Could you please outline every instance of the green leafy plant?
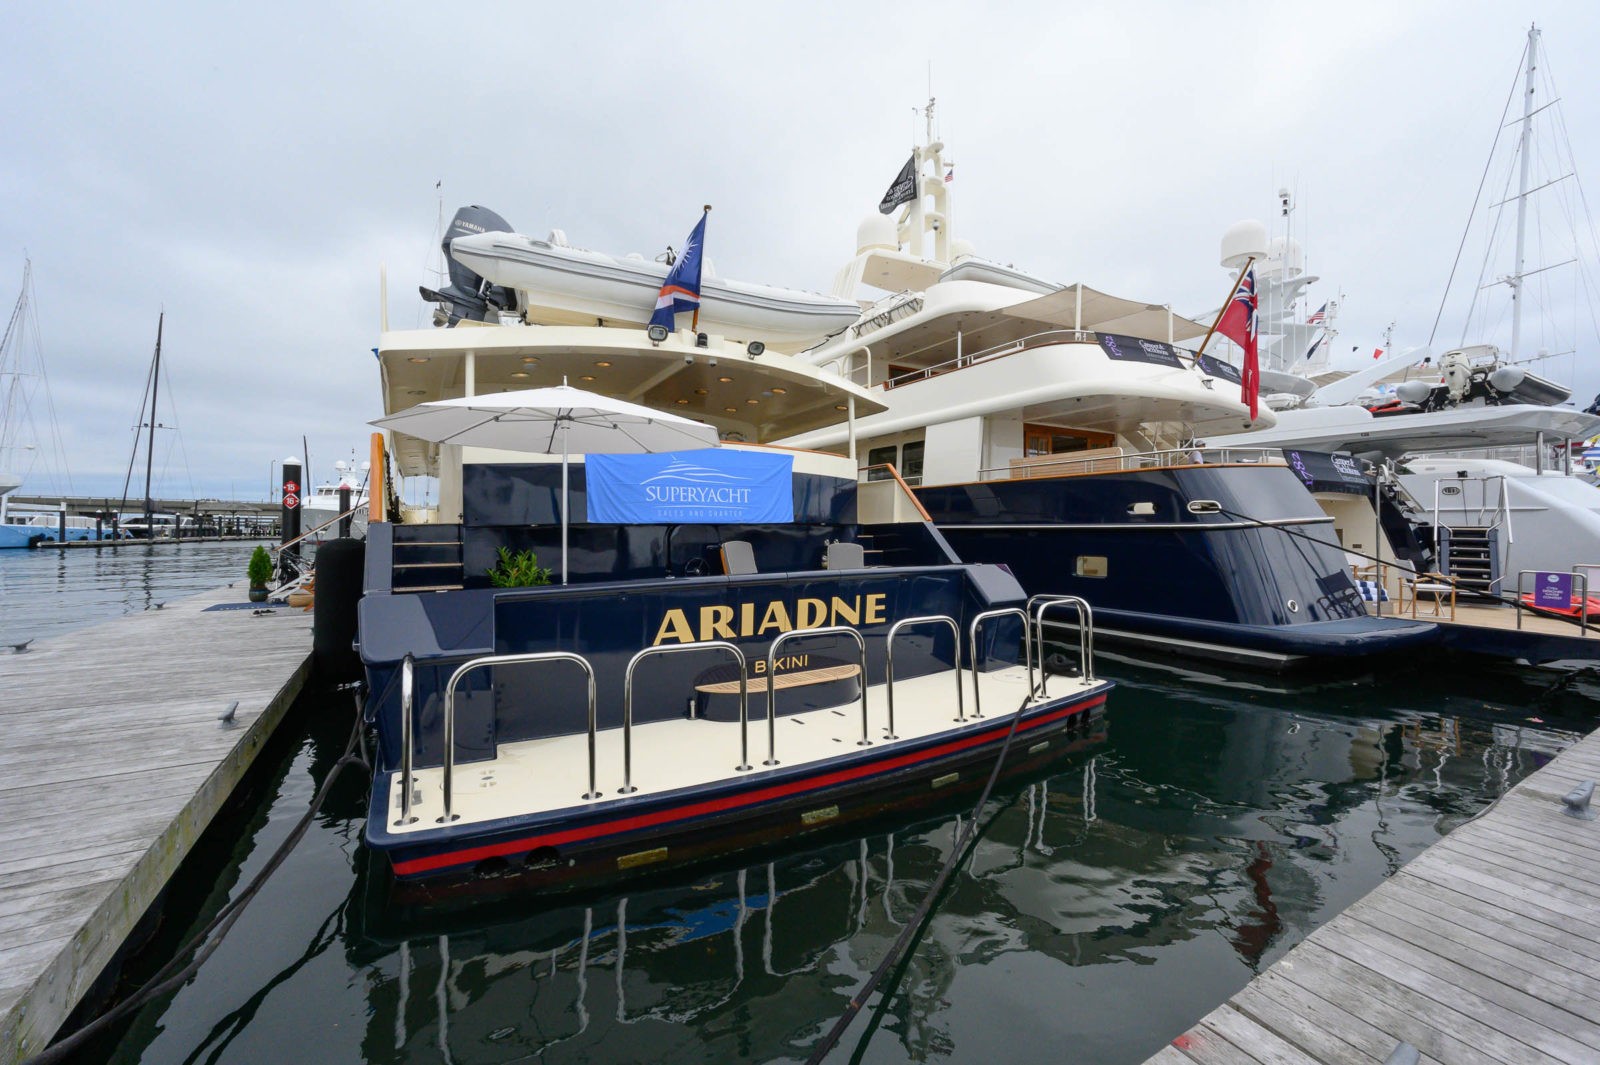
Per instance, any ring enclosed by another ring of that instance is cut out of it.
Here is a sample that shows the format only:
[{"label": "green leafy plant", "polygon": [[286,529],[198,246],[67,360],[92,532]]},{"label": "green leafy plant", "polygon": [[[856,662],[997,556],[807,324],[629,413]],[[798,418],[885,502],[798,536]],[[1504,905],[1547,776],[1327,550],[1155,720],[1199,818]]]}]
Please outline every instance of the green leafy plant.
[{"label": "green leafy plant", "polygon": [[546,585],[551,583],[551,569],[538,566],[536,553],[531,550],[520,551],[514,555],[505,546],[499,549],[499,562],[487,572],[492,586],[506,588]]},{"label": "green leafy plant", "polygon": [[251,555],[247,567],[247,576],[252,587],[264,587],[273,576],[273,562],[267,549],[263,546],[257,545]]}]

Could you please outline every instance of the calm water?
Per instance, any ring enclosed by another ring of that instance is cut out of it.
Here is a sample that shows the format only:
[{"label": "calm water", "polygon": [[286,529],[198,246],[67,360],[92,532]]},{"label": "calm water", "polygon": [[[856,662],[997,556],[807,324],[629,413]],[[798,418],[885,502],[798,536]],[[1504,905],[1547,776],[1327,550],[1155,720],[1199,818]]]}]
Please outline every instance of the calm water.
[{"label": "calm water", "polygon": [[121,615],[146,610],[154,604],[245,579],[245,566],[255,543],[250,541],[161,545],[123,545],[112,548],[60,548],[33,550],[0,550],[0,645],[44,638]]},{"label": "calm water", "polygon": [[[868,1005],[830,1060],[1137,1063],[1243,985],[1296,942],[1593,725],[1594,681],[1542,671],[1474,672],[1455,665],[1277,688],[1252,678],[1149,669],[1109,659],[1104,670],[1118,680],[1101,740],[990,802],[985,833],[889,995]],[[360,838],[365,780],[351,773],[298,849],[188,986],[155,1004],[83,1060],[129,1062],[676,1062],[800,1060],[883,956],[950,850],[959,815],[951,813],[692,874],[620,895],[403,915],[375,901],[385,881],[368,873]],[[136,979],[256,871],[293,824],[341,748],[351,717],[346,695],[307,698],[245,797],[187,863],[155,945],[127,974]]]}]

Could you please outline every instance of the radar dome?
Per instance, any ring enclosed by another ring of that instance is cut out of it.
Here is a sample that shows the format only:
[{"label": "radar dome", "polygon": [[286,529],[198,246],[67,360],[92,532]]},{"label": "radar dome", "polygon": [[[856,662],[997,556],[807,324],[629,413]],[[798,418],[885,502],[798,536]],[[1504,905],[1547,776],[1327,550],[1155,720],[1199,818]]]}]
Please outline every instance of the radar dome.
[{"label": "radar dome", "polygon": [[1267,248],[1267,259],[1278,265],[1282,273],[1288,277],[1295,277],[1304,271],[1304,255],[1302,247],[1299,242],[1283,237],[1277,237],[1269,241]]},{"label": "radar dome", "polygon": [[1231,270],[1241,269],[1251,258],[1260,259],[1265,257],[1268,244],[1267,230],[1263,223],[1253,220],[1245,220],[1233,224],[1225,233],[1221,242],[1221,265]]},{"label": "radar dome", "polygon": [[894,250],[898,249],[897,228],[893,219],[883,214],[875,212],[866,217],[858,226],[857,237],[857,254],[873,250],[883,249]]},{"label": "radar dome", "polygon": [[975,256],[975,246],[969,241],[958,238],[952,242],[950,249],[951,262],[955,263],[967,258]]}]

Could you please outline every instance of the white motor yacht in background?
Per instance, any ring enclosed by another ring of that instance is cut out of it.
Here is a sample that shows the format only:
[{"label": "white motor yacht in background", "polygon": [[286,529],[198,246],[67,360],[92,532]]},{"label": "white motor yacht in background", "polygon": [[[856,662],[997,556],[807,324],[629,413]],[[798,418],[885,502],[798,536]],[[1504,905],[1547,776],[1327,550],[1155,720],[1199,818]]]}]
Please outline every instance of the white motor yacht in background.
[{"label": "white motor yacht in background", "polygon": [[[1508,337],[1492,335],[1495,343],[1462,344],[1433,359],[1427,348],[1416,348],[1352,373],[1329,373],[1305,360],[1278,358],[1276,378],[1302,382],[1279,393],[1277,425],[1242,434],[1214,435],[1207,442],[1222,447],[1257,445],[1320,452],[1344,452],[1386,467],[1393,505],[1407,514],[1436,567],[1463,587],[1495,595],[1515,595],[1523,571],[1566,571],[1600,562],[1600,495],[1586,477],[1572,475],[1572,450],[1600,432],[1600,402],[1580,411],[1568,402],[1570,390],[1528,369],[1553,357],[1528,343],[1523,323],[1524,301],[1547,270],[1594,264],[1592,219],[1563,242],[1554,232],[1530,241],[1552,260],[1549,266],[1526,263],[1528,200],[1535,196],[1567,196],[1558,214],[1570,221],[1588,213],[1580,196],[1557,174],[1547,179],[1521,164],[1518,194],[1495,205],[1495,230],[1516,228],[1511,242],[1490,241],[1481,274],[1499,277],[1509,292]],[[1552,88],[1538,82],[1540,33],[1532,29],[1518,76],[1523,100],[1518,164],[1528,163],[1535,116],[1560,106]],[[1299,248],[1286,240],[1262,273],[1264,293],[1277,292],[1280,306],[1290,308],[1304,286]],[[1343,543],[1372,539],[1373,518],[1369,511],[1337,526]],[[1478,314],[1487,315],[1488,296],[1476,291],[1462,340]],[[1516,249],[1511,262],[1496,262],[1493,252],[1508,243]],[[1541,107],[1537,97],[1548,88],[1553,98]],[[1579,321],[1593,322],[1591,313],[1580,307]]]},{"label": "white motor yacht in background", "polygon": [[[336,478],[317,485],[313,491],[302,498],[302,530],[322,530],[306,537],[308,542],[317,543],[338,537],[341,529],[336,519],[353,508],[349,536],[364,539],[367,520],[369,462],[352,460],[334,462]],[[348,505],[341,508],[341,502],[348,491]]]},{"label": "white motor yacht in background", "polygon": [[1263,408],[1253,423],[1234,368],[1176,346],[1207,331],[1161,302],[1116,297],[1081,284],[1059,285],[980,258],[955,232],[942,145],[933,135],[930,100],[928,142],[915,150],[905,209],[897,221],[881,212],[899,206],[893,193],[858,229],[857,254],[837,276],[835,296],[851,296],[863,285],[889,294],[867,304],[857,323],[801,356],[872,390],[887,407],[880,413],[788,438],[790,446],[849,451],[865,466],[895,465],[939,530],[964,559],[1005,564],[1030,591],[1063,591],[1090,600],[1104,636],[1270,668],[1398,649],[1431,639],[1431,626],[1369,618],[1324,515],[1276,451],[1260,447],[1196,448],[1195,439],[1275,425],[1276,414]]}]

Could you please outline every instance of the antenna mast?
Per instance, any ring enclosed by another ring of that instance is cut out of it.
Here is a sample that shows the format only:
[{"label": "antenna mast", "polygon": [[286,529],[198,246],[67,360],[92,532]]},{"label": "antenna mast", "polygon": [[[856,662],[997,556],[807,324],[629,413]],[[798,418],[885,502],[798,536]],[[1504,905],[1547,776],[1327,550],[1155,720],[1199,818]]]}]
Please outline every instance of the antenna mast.
[{"label": "antenna mast", "polygon": [[1524,272],[1525,227],[1530,163],[1531,129],[1539,32],[1535,26],[1530,26],[1520,149],[1520,168],[1517,216],[1515,265],[1513,275],[1506,280],[1512,291],[1512,329],[1510,358],[1515,361],[1519,352],[1522,304],[1521,294]]}]

